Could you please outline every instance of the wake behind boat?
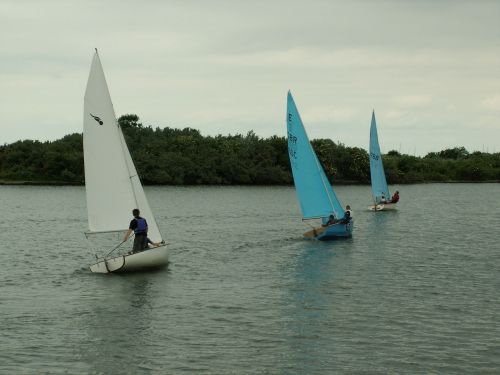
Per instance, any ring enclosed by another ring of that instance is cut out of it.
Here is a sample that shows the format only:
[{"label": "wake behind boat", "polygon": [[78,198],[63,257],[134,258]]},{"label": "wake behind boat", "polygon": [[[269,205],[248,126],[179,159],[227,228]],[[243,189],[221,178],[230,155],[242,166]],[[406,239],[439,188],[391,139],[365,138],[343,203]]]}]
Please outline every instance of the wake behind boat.
[{"label": "wake behind boat", "polygon": [[121,129],[117,121],[100,60],[96,49],[92,63],[84,99],[84,155],[85,177],[89,230],[86,234],[87,238],[96,238],[103,244],[105,237],[109,238],[118,235],[120,239],[127,230],[126,225],[132,209],[138,208],[148,224],[147,237],[159,246],[139,252],[132,253],[123,247],[128,243],[122,242],[116,246],[104,256],[97,259],[96,263],[90,266],[90,271],[101,273],[135,271],[162,267],[168,265],[168,251],[148,202]]},{"label": "wake behind boat", "polygon": [[297,195],[303,216],[303,220],[321,219],[322,225],[304,233],[304,238],[327,240],[352,236],[353,222],[350,216],[350,210],[344,211],[312,147],[292,96],[288,91],[287,104],[287,117],[288,143],[289,156]]},{"label": "wake behind boat", "polygon": [[397,190],[392,198],[391,197],[385,175],[379,143],[376,123],[374,111],[373,110],[372,115],[370,131],[370,143],[369,154],[370,164],[371,186],[374,204],[367,208],[371,211],[379,211],[396,210],[396,204],[399,199],[399,193]]}]

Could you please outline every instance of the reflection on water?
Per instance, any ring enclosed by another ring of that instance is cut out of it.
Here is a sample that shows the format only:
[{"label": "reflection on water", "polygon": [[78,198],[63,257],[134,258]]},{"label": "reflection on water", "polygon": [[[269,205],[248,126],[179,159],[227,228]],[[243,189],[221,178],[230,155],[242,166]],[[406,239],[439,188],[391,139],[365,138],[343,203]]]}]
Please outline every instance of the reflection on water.
[{"label": "reflection on water", "polygon": [[335,283],[335,275],[334,264],[336,256],[333,246],[328,243],[315,241],[301,242],[296,248],[299,252],[293,272],[293,276],[285,297],[285,310],[282,315],[292,317],[286,325],[284,334],[286,341],[288,354],[289,368],[300,373],[309,373],[315,369],[323,369],[332,360],[330,350],[325,350],[325,342],[323,338],[330,335],[326,334],[324,322],[329,321],[333,318],[330,307],[332,302],[331,291]]},{"label": "reflection on water", "polygon": [[79,349],[82,357],[82,361],[91,364],[91,372],[98,373],[126,373],[131,369],[127,366],[132,364],[147,368],[151,351],[152,311],[154,307],[154,295],[151,284],[155,274],[138,274],[110,275],[91,275],[99,279],[99,289],[89,302],[88,311],[82,318],[80,326],[87,331],[89,345]]}]

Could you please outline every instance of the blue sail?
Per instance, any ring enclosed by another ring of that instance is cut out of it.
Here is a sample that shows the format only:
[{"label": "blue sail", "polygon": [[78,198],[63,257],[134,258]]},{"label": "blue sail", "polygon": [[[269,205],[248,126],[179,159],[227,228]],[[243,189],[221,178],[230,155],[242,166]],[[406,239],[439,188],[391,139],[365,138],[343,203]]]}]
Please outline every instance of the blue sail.
[{"label": "blue sail", "polygon": [[382,200],[391,198],[386,180],[378,138],[375,116],[374,112],[372,112],[371,126],[370,131],[370,145],[369,154],[370,164],[371,182],[372,192],[375,202],[378,203]]},{"label": "blue sail", "polygon": [[344,211],[330,184],[320,163],[312,147],[293,99],[291,93],[288,91],[287,106],[287,118],[286,118],[288,134],[288,149],[296,191],[304,219],[319,218],[326,218],[333,213],[337,219],[344,217]]}]

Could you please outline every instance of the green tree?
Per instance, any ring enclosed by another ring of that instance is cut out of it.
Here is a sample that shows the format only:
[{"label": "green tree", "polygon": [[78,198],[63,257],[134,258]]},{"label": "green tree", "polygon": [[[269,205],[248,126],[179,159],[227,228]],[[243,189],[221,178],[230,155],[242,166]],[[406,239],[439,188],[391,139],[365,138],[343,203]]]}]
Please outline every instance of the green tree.
[{"label": "green tree", "polygon": [[[289,161],[287,139],[279,136],[261,138],[251,131],[246,134],[203,136],[198,130],[191,128],[152,127],[143,125],[136,114],[127,114],[118,119],[136,167],[143,183],[179,185],[186,184],[273,184],[292,184],[293,180]],[[83,135],[75,133],[51,142],[26,140],[0,146],[0,180],[16,182],[25,181],[44,183],[61,183],[80,184],[84,182]],[[409,183],[427,181],[481,181],[500,180],[500,153],[491,154],[478,152],[469,153],[464,147],[456,147],[438,152],[429,153],[423,158],[401,154],[393,149],[383,156],[385,173],[389,183]],[[328,139],[315,139],[311,143],[329,179],[335,183],[349,182],[370,183],[369,161],[368,154],[364,149],[346,146]]]}]

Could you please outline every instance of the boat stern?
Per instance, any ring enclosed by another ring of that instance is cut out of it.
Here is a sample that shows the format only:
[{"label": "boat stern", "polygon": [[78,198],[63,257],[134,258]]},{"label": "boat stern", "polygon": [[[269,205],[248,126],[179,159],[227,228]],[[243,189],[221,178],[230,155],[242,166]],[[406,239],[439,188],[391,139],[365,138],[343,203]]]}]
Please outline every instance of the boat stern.
[{"label": "boat stern", "polygon": [[304,233],[304,238],[311,239],[322,240],[322,241],[338,239],[343,238],[347,238],[352,236],[353,226],[353,221],[352,219],[347,223],[339,223],[326,227],[320,227]]},{"label": "boat stern", "polygon": [[134,272],[162,268],[168,265],[168,250],[166,245],[131,254],[124,255],[108,259],[103,259],[90,266],[90,271],[94,273],[103,273]]},{"label": "boat stern", "polygon": [[353,220],[351,220],[347,223],[343,224],[338,224],[327,227],[327,229],[316,238],[322,241],[339,239],[340,238],[348,238],[352,236],[353,226]]}]

